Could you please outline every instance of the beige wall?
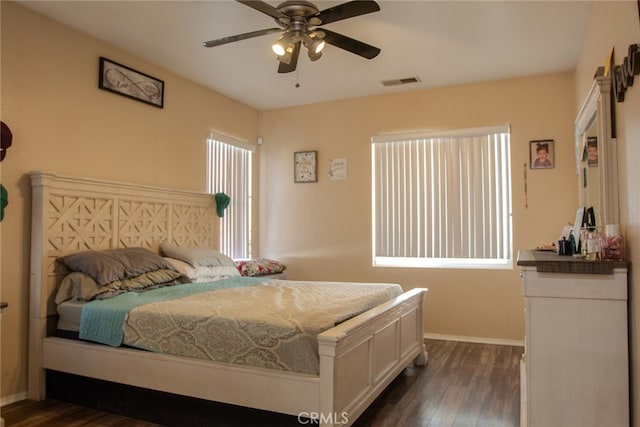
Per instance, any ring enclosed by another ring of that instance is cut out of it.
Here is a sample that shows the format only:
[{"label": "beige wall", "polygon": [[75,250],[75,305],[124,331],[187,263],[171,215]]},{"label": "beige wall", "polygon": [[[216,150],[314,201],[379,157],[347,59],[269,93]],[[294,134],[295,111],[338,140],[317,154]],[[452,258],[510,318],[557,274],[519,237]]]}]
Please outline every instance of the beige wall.
[{"label": "beige wall", "polygon": [[[629,284],[630,296],[630,339],[633,408],[640,408],[640,316],[640,300],[638,286],[640,286],[640,250],[640,193],[637,186],[640,181],[640,172],[638,165],[640,158],[640,76],[636,76],[634,85],[627,91],[624,102],[615,104],[616,127],[617,131],[620,202],[620,223],[627,242],[627,256],[632,265]],[[577,104],[580,105],[591,84],[593,74],[598,66],[604,66],[609,53],[614,49],[614,64],[621,64],[630,44],[640,44],[640,23],[638,7],[635,1],[620,1],[618,2],[600,2],[594,3],[578,66],[576,70]],[[640,418],[635,410],[633,425],[640,425]]]},{"label": "beige wall", "polygon": [[[523,340],[523,302],[517,268],[509,270],[474,270],[375,268],[371,267],[371,157],[370,138],[375,134],[421,129],[452,129],[507,124],[511,124],[514,248],[532,248],[538,244],[557,240],[563,225],[574,220],[578,194],[575,189],[573,150],[573,123],[575,116],[573,73],[567,73],[481,84],[426,90],[262,112],[260,116],[260,131],[265,141],[261,148],[261,196],[265,202],[260,207],[260,254],[281,259],[289,266],[288,277],[292,279],[313,279],[398,282],[406,289],[420,286],[430,288],[426,304],[425,329],[427,333],[498,340]],[[529,163],[529,140],[549,138],[556,140],[556,169],[547,170],[527,170],[528,207],[525,207],[524,182],[525,164]],[[293,184],[293,152],[302,150],[319,150],[319,183]],[[331,181],[328,177],[329,159],[347,158],[347,181]]]},{"label": "beige wall", "polygon": [[[429,286],[425,326],[427,333],[501,340],[523,340],[522,300],[517,269],[502,271],[372,268],[371,263],[370,220],[370,137],[378,133],[420,129],[446,129],[503,124],[511,124],[514,228],[514,249],[554,241],[562,225],[573,220],[577,201],[573,157],[573,119],[590,83],[595,65],[601,63],[615,43],[618,63],[627,45],[640,39],[635,2],[594,4],[595,15],[587,34],[577,73],[570,73],[446,88],[261,112],[210,91],[144,61],[32,13],[7,1],[0,2],[2,23],[1,118],[12,127],[15,142],[2,166],[2,182],[9,190],[10,204],[2,224],[0,297],[11,305],[2,316],[1,381],[2,404],[24,394],[26,383],[26,349],[28,302],[29,202],[30,191],[24,173],[38,168],[69,174],[199,190],[204,190],[204,139],[210,128],[251,141],[260,133],[265,139],[259,150],[259,255],[282,258],[289,266],[289,278],[399,282],[406,288]],[[640,136],[638,121],[640,92],[635,86],[617,109],[621,167],[621,203],[622,221],[632,252],[639,236],[640,200],[631,186],[638,182],[640,171],[630,165],[638,156]],[[98,57],[102,55],[166,80],[166,108],[159,109],[96,89]],[[556,140],[556,169],[527,171],[528,196],[525,208],[524,165],[529,162],[528,140],[552,138]],[[315,184],[293,184],[293,151],[319,150],[319,182]],[[328,161],[334,156],[348,159],[347,181],[328,180]],[[631,283],[639,283],[636,272]]]},{"label": "beige wall", "polygon": [[[2,223],[1,260],[1,299],[11,305],[2,315],[1,394],[4,403],[24,396],[26,388],[26,356],[28,304],[30,189],[25,174],[32,170],[47,170],[69,175],[84,176],[201,191],[205,190],[205,140],[209,130],[213,129],[251,141],[257,137],[258,111],[213,92],[101,42],[46,19],[10,2],[1,1],[2,82],[1,117],[11,128],[14,136],[13,144],[2,164],[2,183],[8,188],[10,203]],[[105,56],[166,81],[165,108],[161,109],[97,89],[98,56]]]}]

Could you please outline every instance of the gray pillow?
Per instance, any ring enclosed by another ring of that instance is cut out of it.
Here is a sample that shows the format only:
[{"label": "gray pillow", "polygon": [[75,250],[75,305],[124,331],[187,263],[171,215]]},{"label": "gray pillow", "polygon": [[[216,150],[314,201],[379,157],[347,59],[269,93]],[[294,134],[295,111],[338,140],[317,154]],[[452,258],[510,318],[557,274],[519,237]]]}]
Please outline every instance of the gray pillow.
[{"label": "gray pillow", "polygon": [[165,242],[160,245],[161,252],[167,257],[178,259],[189,264],[193,267],[218,266],[231,266],[235,267],[234,261],[229,257],[216,250],[202,247],[198,248],[189,248],[181,247]]},{"label": "gray pillow", "polygon": [[104,299],[112,297],[128,291],[138,291],[163,286],[181,284],[177,279],[182,275],[178,272],[173,270],[160,269],[141,274],[141,275],[120,281],[116,281],[103,285],[98,285],[96,281],[87,274],[79,272],[73,272],[67,275],[62,281],[56,295],[55,299],[56,305],[67,300],[88,301],[95,299]]},{"label": "gray pillow", "polygon": [[140,275],[144,273],[161,269],[167,269],[176,271],[173,266],[157,254],[145,248],[123,248],[119,249],[115,249],[96,251],[86,251],[67,255],[57,259],[68,268],[73,271],[85,273],[91,277],[100,285],[105,285],[114,281],[128,279]]}]

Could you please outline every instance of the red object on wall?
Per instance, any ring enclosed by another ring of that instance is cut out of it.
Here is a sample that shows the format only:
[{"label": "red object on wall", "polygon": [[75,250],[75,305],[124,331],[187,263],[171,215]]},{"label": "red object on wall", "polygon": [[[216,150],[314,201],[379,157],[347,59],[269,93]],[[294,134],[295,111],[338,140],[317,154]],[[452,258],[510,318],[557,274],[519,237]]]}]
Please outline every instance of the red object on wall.
[{"label": "red object on wall", "polygon": [[4,122],[0,122],[1,130],[0,145],[1,143],[0,161],[4,160],[7,150],[12,144],[12,133],[8,126]]}]

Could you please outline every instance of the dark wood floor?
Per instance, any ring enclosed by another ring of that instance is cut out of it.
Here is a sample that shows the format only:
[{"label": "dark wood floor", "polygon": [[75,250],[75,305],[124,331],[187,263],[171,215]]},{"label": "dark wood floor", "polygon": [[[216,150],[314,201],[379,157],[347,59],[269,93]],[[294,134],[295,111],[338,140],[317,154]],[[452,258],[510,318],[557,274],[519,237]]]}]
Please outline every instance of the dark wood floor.
[{"label": "dark wood floor", "polygon": [[[354,426],[360,427],[381,426],[439,426],[519,426],[519,362],[523,349],[519,347],[455,342],[451,341],[427,340],[426,346],[430,356],[429,364],[425,367],[408,368],[394,381],[356,422]],[[22,401],[2,408],[1,413],[7,427],[22,427],[119,426],[146,427],[166,424],[156,424],[53,399],[48,399],[42,402]],[[234,407],[230,410],[214,409],[204,426],[278,426],[299,424],[296,417],[290,417],[284,420],[273,414],[241,408]],[[218,411],[227,413],[226,421],[221,424]],[[174,422],[165,425],[179,425]]]}]

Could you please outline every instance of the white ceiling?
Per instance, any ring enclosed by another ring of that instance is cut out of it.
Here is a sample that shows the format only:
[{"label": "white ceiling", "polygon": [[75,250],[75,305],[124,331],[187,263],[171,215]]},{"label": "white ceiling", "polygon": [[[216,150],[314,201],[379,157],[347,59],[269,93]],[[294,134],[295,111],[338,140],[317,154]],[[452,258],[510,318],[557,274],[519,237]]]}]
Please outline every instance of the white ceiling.
[{"label": "white ceiling", "polygon": [[[212,48],[203,48],[200,42],[277,26],[272,18],[240,3],[229,1],[19,1],[23,5],[241,102],[258,109],[272,109],[341,99],[574,70],[579,55],[590,7],[587,1],[379,1],[381,11],[329,24],[327,28],[380,48],[382,52],[378,57],[368,60],[333,46],[326,47],[320,60],[313,62],[301,54],[297,73],[277,74],[278,62],[270,47],[280,34],[271,34]],[[401,86],[383,87],[380,81],[418,76],[421,82]],[[314,1],[321,11],[343,1]],[[280,2],[268,1],[273,7]]]}]

